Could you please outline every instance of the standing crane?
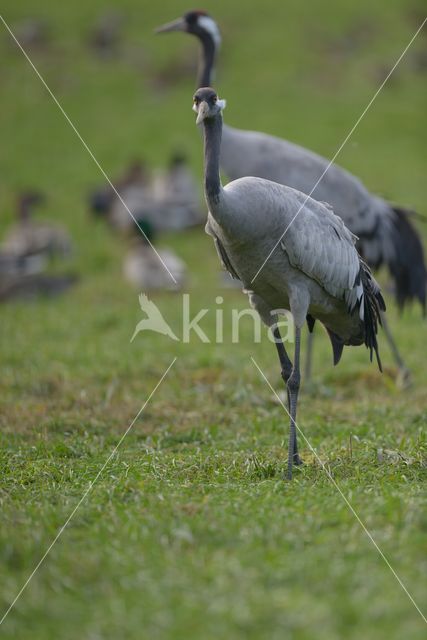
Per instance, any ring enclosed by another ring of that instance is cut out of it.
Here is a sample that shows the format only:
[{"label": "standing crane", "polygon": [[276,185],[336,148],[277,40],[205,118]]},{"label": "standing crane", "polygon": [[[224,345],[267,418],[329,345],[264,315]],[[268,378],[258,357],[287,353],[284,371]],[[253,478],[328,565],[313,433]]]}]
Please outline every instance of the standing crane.
[{"label": "standing crane", "polygon": [[[370,358],[375,353],[381,371],[381,363],[378,351],[377,332],[385,306],[380,290],[369,269],[355,250],[355,237],[329,207],[292,188],[259,177],[243,177],[229,183],[223,188],[220,177],[220,155],[222,124],[222,110],[225,105],[211,88],[199,88],[193,97],[193,108],[197,114],[196,124],[203,125],[204,139],[204,182],[205,198],[209,209],[206,232],[213,237],[223,265],[235,277],[241,279],[249,296],[250,302],[273,332],[281,366],[281,374],[287,388],[290,419],[287,476],[291,480],[293,464],[302,464],[298,452],[295,421],[300,380],[300,353],[301,329],[306,320],[312,328],[316,320],[324,325],[331,340],[335,365],[339,362],[344,345],[365,345],[370,351]],[[288,356],[277,325],[277,314],[285,309],[290,310],[295,323],[295,348],[293,365]],[[275,246],[270,258],[254,281],[254,271],[271,249]],[[281,238],[283,228],[288,228],[288,232]]]},{"label": "standing crane", "polygon": [[[410,220],[410,212],[401,207],[394,206],[383,199],[368,192],[360,180],[342,168],[311,151],[288,141],[259,132],[241,130],[224,125],[223,129],[220,162],[221,168],[230,181],[246,176],[256,176],[292,187],[322,202],[328,202],[357,238],[357,249],[371,268],[376,269],[385,264],[394,280],[397,305],[402,309],[406,303],[417,299],[425,312],[427,275],[421,240]],[[180,31],[196,36],[202,44],[202,55],[197,78],[197,87],[210,86],[217,54],[221,43],[220,31],[216,22],[203,11],[190,11],[180,18],[157,29],[158,33]],[[404,383],[409,382],[410,376],[384,317],[383,328],[398,368],[398,378]],[[310,330],[306,371],[310,372],[312,335]],[[273,245],[266,252],[258,267],[262,265]]]}]

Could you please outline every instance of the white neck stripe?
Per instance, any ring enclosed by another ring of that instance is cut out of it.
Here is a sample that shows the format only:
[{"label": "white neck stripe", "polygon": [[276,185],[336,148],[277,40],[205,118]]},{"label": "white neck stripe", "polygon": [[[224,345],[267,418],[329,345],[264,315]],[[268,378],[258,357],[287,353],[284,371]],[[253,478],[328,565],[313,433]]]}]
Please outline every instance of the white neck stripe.
[{"label": "white neck stripe", "polygon": [[212,38],[216,47],[219,47],[221,43],[221,37],[219,29],[216,23],[211,17],[207,16],[198,16],[198,25],[207,32]]}]

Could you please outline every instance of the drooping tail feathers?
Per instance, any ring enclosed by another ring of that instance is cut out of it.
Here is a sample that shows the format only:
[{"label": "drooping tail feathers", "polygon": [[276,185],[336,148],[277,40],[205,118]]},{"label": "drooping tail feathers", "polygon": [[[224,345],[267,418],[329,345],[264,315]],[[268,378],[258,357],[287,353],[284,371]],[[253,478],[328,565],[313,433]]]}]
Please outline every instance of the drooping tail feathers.
[{"label": "drooping tail feathers", "polygon": [[426,310],[426,283],[427,273],[422,244],[419,235],[409,219],[411,212],[400,207],[392,207],[395,214],[393,221],[394,232],[393,237],[394,250],[393,255],[388,262],[388,266],[395,283],[397,304],[402,310],[406,302],[417,299],[422,306],[424,315]]},{"label": "drooping tail feathers", "polygon": [[380,312],[386,309],[385,303],[378,285],[372,275],[368,266],[360,259],[361,267],[360,274],[363,290],[363,317],[365,332],[365,345],[370,351],[370,359],[372,363],[373,350],[375,353],[379,369],[382,371],[382,366],[379,354],[377,338],[378,326],[381,322],[381,317]]}]

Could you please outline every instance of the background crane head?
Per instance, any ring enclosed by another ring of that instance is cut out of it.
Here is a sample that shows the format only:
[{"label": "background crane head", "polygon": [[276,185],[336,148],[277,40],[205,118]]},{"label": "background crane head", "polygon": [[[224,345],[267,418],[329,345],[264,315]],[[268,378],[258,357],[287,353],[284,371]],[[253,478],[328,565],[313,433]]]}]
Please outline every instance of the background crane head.
[{"label": "background crane head", "polygon": [[214,90],[208,86],[197,90],[193,97],[193,109],[197,114],[196,124],[199,125],[206,119],[214,118],[216,116],[224,109],[226,104],[225,100],[220,100]]},{"label": "background crane head", "polygon": [[216,22],[205,11],[193,11],[186,12],[183,17],[163,25],[156,29],[156,33],[163,33],[175,31],[183,31],[195,35],[203,40],[204,38],[209,37],[213,40],[215,47],[219,47],[221,40],[220,30]]}]

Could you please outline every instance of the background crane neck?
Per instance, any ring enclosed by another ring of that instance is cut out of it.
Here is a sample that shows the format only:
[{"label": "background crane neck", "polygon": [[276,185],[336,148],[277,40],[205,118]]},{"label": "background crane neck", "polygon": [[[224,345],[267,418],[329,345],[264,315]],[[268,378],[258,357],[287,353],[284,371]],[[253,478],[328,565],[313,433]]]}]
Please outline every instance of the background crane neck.
[{"label": "background crane neck", "polygon": [[208,87],[212,85],[213,74],[216,54],[216,46],[212,37],[207,32],[202,32],[199,36],[202,46],[202,54],[199,65],[197,84],[197,88]]}]

